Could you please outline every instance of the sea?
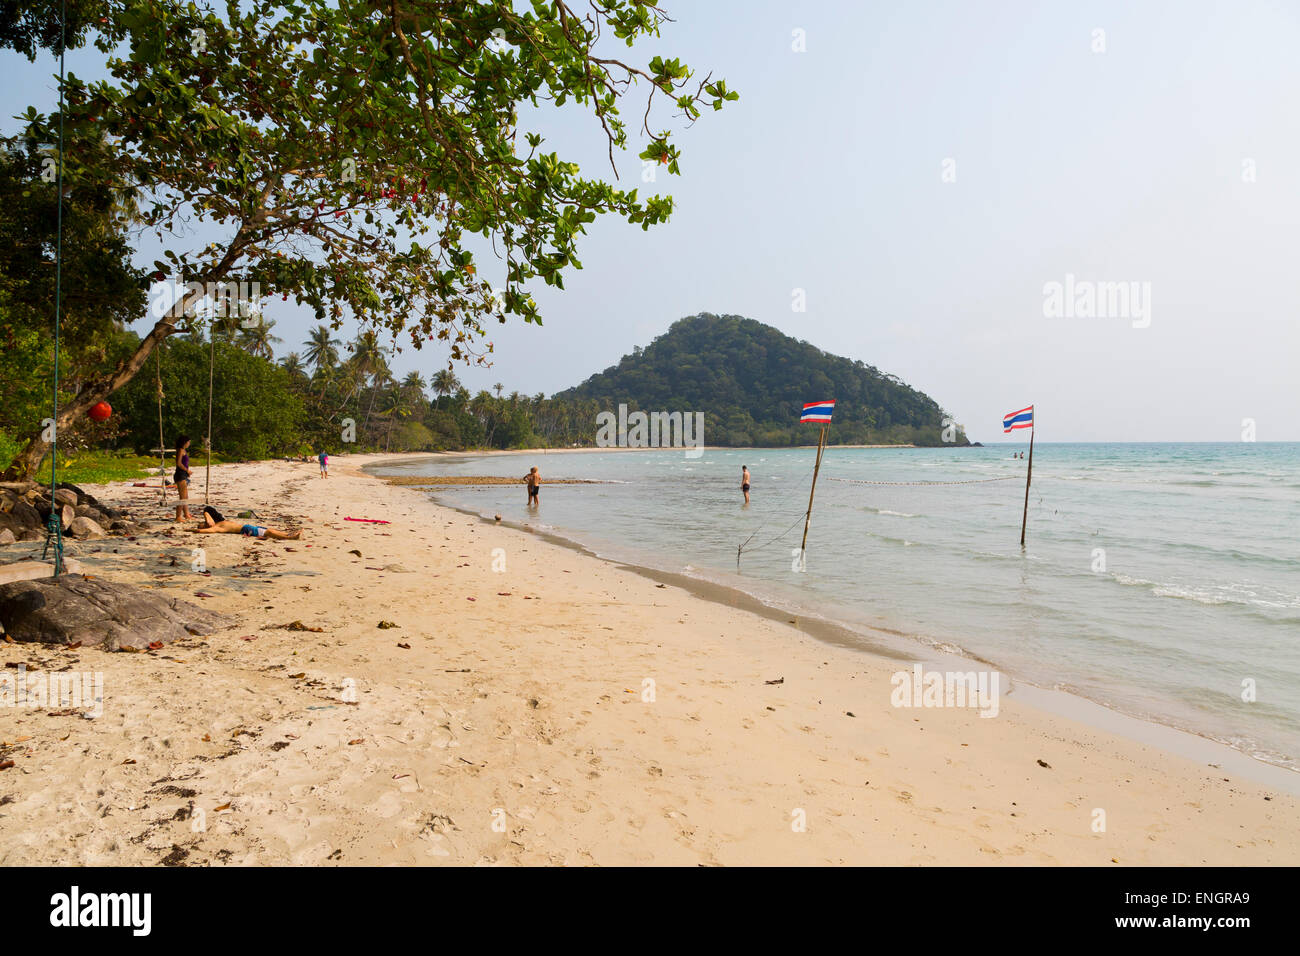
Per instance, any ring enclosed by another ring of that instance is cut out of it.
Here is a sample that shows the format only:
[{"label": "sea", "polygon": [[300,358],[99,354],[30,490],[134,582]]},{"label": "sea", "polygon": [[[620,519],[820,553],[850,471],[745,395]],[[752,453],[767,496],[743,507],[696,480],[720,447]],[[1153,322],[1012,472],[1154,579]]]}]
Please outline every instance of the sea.
[{"label": "sea", "polygon": [[[445,486],[428,492],[439,503],[565,538],[605,558],[689,576],[745,592],[770,606],[835,622],[875,647],[883,634],[922,655],[935,649],[984,661],[1020,681],[1081,696],[1121,713],[1199,734],[1281,767],[1300,771],[1300,443],[1041,443],[1035,443],[1026,514],[1027,443],[926,449],[827,447],[818,473],[805,551],[800,555],[816,448],[537,452],[523,455],[450,456],[393,463],[374,471],[393,475],[500,475],[520,478],[535,464],[545,479],[538,508],[528,508],[525,486]],[[751,501],[746,507],[740,488],[741,466],[751,471]],[[556,484],[559,478],[598,479],[601,484]]]}]

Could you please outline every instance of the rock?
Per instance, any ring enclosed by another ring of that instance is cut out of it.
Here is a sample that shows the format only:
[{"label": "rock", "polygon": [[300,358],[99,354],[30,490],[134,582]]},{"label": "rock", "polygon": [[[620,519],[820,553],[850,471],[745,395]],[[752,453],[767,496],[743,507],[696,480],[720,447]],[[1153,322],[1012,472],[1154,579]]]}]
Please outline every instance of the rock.
[{"label": "rock", "polygon": [[0,546],[12,544],[16,542],[16,538],[12,531],[7,528],[0,530]]},{"label": "rock", "polygon": [[67,505],[63,505],[60,512],[62,527],[66,530],[70,530],[73,523],[77,516],[75,509],[71,506]]},{"label": "rock", "polygon": [[120,532],[129,532],[131,529],[131,525],[126,521],[119,519],[117,520],[113,520],[109,526],[109,531]]},{"label": "rock", "polygon": [[65,487],[57,487],[54,493],[54,499],[57,504],[62,505],[69,505],[75,508],[79,505],[79,497],[76,491]]},{"label": "rock", "polygon": [[25,500],[19,499],[14,504],[8,515],[22,527],[30,528],[43,526],[44,518],[39,511]]},{"label": "rock", "polygon": [[39,529],[28,529],[22,532],[18,537],[19,541],[41,541],[45,539],[45,530]]},{"label": "rock", "polygon": [[223,617],[192,604],[160,594],[141,591],[134,586],[68,573],[56,579],[47,578],[0,585],[0,625],[14,641],[64,645],[79,642],[86,646],[101,645],[109,651],[127,647],[144,649],[154,642],[168,643],[192,634],[207,634],[227,624]]},{"label": "rock", "polygon": [[77,516],[68,524],[66,529],[67,533],[77,538],[84,539],[100,538],[105,537],[106,533],[98,523],[89,517]]}]

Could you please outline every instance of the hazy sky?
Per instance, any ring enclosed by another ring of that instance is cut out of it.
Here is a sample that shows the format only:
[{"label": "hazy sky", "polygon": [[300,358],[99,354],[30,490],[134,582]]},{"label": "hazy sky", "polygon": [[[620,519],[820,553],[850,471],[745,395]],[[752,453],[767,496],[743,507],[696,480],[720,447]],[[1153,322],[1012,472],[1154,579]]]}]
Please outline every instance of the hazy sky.
[{"label": "hazy sky", "polygon": [[[706,311],[750,316],[831,352],[864,360],[927,392],[965,424],[972,440],[1001,440],[1001,415],[1034,402],[1043,441],[1239,440],[1244,418],[1255,419],[1259,441],[1300,439],[1300,3],[1286,2],[974,2],[804,3],[663,0],[675,22],[640,55],[669,54],[726,79],[742,98],[679,135],[683,176],[644,185],[634,150],[619,160],[623,183],[673,192],[679,208],[671,223],[648,232],[610,219],[593,224],[579,250],[585,269],[566,278],[567,291],[536,290],[546,326],[493,325],[494,368],[457,371],[468,387],[553,393],[602,370],[685,315]],[[599,126],[570,111],[550,111],[534,126],[589,175],[610,174]],[[55,102],[52,56],[33,64],[5,53],[0,116]],[[1045,316],[1045,286],[1069,276],[1075,296],[1090,283],[1133,283],[1136,297],[1120,315],[1088,315],[1084,304]],[[313,317],[276,299],[267,309],[286,350],[299,348]],[[393,360],[397,372],[436,370],[446,355],[408,350]],[[68,58],[80,76],[96,76],[94,50]],[[793,309],[796,288],[806,294],[806,312]],[[639,116],[644,92],[626,112]]]}]

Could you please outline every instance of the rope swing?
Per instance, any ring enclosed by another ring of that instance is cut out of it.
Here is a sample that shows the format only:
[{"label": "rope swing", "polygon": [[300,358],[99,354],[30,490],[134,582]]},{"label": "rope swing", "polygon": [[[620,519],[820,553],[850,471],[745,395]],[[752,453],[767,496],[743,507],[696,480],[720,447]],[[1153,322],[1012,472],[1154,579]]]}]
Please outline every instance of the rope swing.
[{"label": "rope swing", "polygon": [[59,119],[56,250],[55,326],[53,384],[53,416],[51,422],[52,433],[50,514],[47,523],[46,541],[42,554],[43,561],[53,549],[54,560],[53,575],[56,580],[64,570],[61,518],[55,497],[57,486],[57,433],[61,322],[61,276],[62,254],[64,144],[66,22],[66,0],[60,5],[60,54]]}]

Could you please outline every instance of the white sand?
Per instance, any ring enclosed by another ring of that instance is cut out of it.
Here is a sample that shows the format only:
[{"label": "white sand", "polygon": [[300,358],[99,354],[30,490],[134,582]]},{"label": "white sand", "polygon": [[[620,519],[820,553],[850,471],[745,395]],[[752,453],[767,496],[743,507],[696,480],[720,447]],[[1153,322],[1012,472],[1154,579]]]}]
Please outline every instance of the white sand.
[{"label": "white sand", "polygon": [[[90,573],[159,587],[232,616],[232,629],[146,655],[0,644],[0,662],[104,673],[104,713],[96,720],[18,709],[0,711],[0,748],[16,765],[0,772],[0,864],[326,864],[919,864],[1300,864],[1300,802],[1295,797],[1003,697],[999,717],[982,720],[973,709],[901,709],[889,704],[895,662],[819,642],[796,628],[700,598],[516,530],[491,526],[432,504],[419,490],[388,486],[355,470],[371,457],[335,457],[327,481],[313,464],[262,463],[214,468],[214,504],[226,511],[257,507],[270,523],[302,522],[303,541],[255,543],[240,536],[155,535],[74,545]],[[204,547],[211,578],[190,571],[194,547]],[[133,498],[118,486],[88,489],[107,501]],[[324,633],[261,629],[298,620]],[[162,517],[156,500],[136,494],[139,510]],[[390,518],[386,526],[344,522],[344,516]],[[1105,832],[1093,832],[1097,809],[1105,812]]]}]

